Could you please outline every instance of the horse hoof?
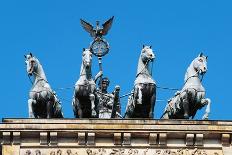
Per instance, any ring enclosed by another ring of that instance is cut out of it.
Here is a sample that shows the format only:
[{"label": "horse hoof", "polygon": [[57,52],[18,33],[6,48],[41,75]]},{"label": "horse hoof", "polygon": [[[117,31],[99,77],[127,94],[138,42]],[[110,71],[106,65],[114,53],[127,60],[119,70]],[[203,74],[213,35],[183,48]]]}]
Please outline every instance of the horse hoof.
[{"label": "horse hoof", "polygon": [[185,114],[184,117],[184,119],[189,119],[189,118],[188,114]]},{"label": "horse hoof", "polygon": [[208,115],[205,115],[201,118],[204,120],[208,120]]},{"label": "horse hoof", "polygon": [[208,117],[204,117],[206,118],[203,118],[203,120],[208,120]]},{"label": "horse hoof", "polygon": [[34,112],[29,112],[29,118],[35,118],[35,117],[33,113]]},{"label": "horse hoof", "polygon": [[96,111],[94,109],[92,112],[92,117],[95,117],[96,115]]}]

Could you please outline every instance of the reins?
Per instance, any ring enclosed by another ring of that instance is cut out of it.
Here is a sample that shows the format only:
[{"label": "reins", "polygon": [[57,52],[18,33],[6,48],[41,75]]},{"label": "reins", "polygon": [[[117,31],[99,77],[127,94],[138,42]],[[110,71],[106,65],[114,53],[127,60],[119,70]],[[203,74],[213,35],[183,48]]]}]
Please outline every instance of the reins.
[{"label": "reins", "polygon": [[33,83],[31,79],[29,74],[28,73],[28,78],[31,84],[33,85]]},{"label": "reins", "polygon": [[[32,73],[34,73],[36,75],[40,78],[37,82],[41,80],[45,81],[47,83],[49,82],[43,78],[37,73],[33,71]],[[46,88],[46,91],[50,92],[56,99],[56,94],[50,89]],[[39,93],[45,90],[35,91],[30,90],[30,92],[34,92]],[[29,75],[28,76],[30,81],[33,86],[33,83]],[[36,84],[35,82],[34,86]],[[45,88],[44,86],[43,88]]]},{"label": "reins", "polygon": [[149,59],[145,64],[142,70],[138,73],[137,72],[136,79],[141,73],[142,75],[142,73],[146,68],[148,65],[148,63],[152,60]]},{"label": "reins", "polygon": [[201,71],[199,69],[195,74],[187,78],[183,85],[184,86],[188,81],[190,79],[194,77],[198,77],[199,76],[195,76]]},{"label": "reins", "polygon": [[[153,68],[154,60],[153,62],[150,58],[145,64],[141,71],[135,76],[137,77],[145,70],[149,63],[149,62],[153,63],[151,65],[151,70],[150,68],[151,77],[152,75]],[[175,88],[166,87],[158,86],[156,84],[156,88],[166,90],[176,91],[181,89]],[[72,89],[75,87],[71,86],[69,87],[54,88],[56,89],[54,90],[65,90]],[[197,77],[199,76],[195,76],[199,73],[199,69],[195,74],[187,78],[184,84],[185,85],[189,79],[191,79],[193,77]],[[119,98],[123,98],[131,95],[135,93],[134,92],[130,92],[130,93],[125,94],[119,97]],[[41,81],[42,80],[45,81],[47,83],[49,82],[43,78],[37,73],[33,71],[33,73],[39,77]],[[104,95],[108,97],[112,97],[112,96],[102,93],[99,91],[96,92],[102,95]],[[31,84],[33,85],[33,82],[29,74],[28,73],[28,78]],[[84,70],[82,69],[80,76],[88,75],[83,73]],[[204,76],[204,74],[203,74],[201,79],[200,80],[202,83]],[[84,84],[80,86],[85,86],[89,84]],[[54,96],[55,94],[49,90],[47,91],[51,92]],[[204,92],[206,91],[201,91],[195,90],[198,92]],[[165,100],[156,100],[159,101],[167,101]],[[33,92],[37,92],[35,91],[30,91]],[[88,74],[91,75],[92,78],[92,74]],[[182,91],[179,95],[182,93],[183,93]],[[39,90],[38,92],[40,92]]]}]

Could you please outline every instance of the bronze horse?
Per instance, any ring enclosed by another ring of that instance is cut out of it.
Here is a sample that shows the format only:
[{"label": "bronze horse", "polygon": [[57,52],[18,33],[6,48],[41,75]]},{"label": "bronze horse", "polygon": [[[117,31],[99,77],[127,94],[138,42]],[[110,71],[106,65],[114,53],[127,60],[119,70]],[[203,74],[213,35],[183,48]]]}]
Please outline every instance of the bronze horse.
[{"label": "bronze horse", "polygon": [[203,117],[203,119],[208,119],[208,117],[210,110],[210,100],[209,98],[205,98],[205,89],[202,85],[200,77],[206,73],[207,71],[207,56],[205,56],[201,53],[199,56],[194,59],[188,68],[186,73],[185,76],[185,81],[184,86],[181,91],[176,92],[175,96],[169,100],[164,112],[162,116],[163,119],[189,119],[191,116],[193,119],[198,109],[200,109],[206,105],[207,105],[205,113]]},{"label": "bronze horse", "polygon": [[154,116],[154,109],[156,97],[156,83],[153,79],[151,73],[151,71],[149,71],[149,64],[154,61],[155,56],[152,49],[151,50],[151,46],[143,46],[143,48],[140,55],[138,63],[138,66],[136,78],[134,84],[134,88],[132,92],[132,95],[129,96],[125,116],[123,117],[128,118],[153,118]]},{"label": "bronze horse", "polygon": [[34,76],[34,81],[31,89],[29,93],[30,100],[29,98],[28,102],[29,114],[29,118],[63,118],[63,115],[61,105],[55,93],[51,88],[47,80],[42,66],[37,58],[32,55],[32,53],[25,55],[27,68],[28,76]]},{"label": "bronze horse", "polygon": [[83,49],[82,58],[82,63],[81,67],[80,76],[78,80],[75,85],[75,87],[73,99],[72,103],[74,114],[76,118],[92,118],[97,117],[97,108],[95,100],[95,97],[96,85],[92,77],[91,67],[92,63],[92,54],[90,50],[91,49]]}]

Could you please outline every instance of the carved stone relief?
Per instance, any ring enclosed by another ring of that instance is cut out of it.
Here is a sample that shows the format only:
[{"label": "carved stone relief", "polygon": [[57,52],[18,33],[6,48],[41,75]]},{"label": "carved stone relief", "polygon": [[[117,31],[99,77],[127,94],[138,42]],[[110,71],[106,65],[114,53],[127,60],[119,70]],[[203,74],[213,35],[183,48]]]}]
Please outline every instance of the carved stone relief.
[{"label": "carved stone relief", "polygon": [[181,149],[153,149],[149,148],[145,149],[127,148],[111,148],[113,149],[105,148],[90,148],[84,149],[86,148],[72,149],[52,149],[46,148],[48,149],[21,149],[20,154],[25,155],[223,155],[222,150],[209,150],[194,148],[196,149],[179,148]]}]

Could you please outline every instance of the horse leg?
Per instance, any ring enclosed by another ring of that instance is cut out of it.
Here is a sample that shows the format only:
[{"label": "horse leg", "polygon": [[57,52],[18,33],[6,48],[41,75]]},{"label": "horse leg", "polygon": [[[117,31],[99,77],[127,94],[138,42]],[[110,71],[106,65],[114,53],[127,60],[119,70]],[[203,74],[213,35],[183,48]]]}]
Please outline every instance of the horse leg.
[{"label": "horse leg", "polygon": [[83,116],[82,115],[82,111],[80,107],[79,100],[75,97],[75,93],[72,101],[72,105],[75,118],[82,118]]},{"label": "horse leg", "polygon": [[128,102],[126,107],[126,111],[124,115],[124,118],[129,118],[129,103],[130,103],[128,98]]},{"label": "horse leg", "polygon": [[83,112],[81,108],[82,107],[78,107],[81,106],[79,104],[79,100],[78,103],[76,110],[77,111],[76,115],[76,119],[77,118],[80,117],[78,118],[83,118]]},{"label": "horse leg", "polygon": [[76,106],[77,108],[75,101],[75,97],[74,95],[72,102],[73,112],[76,119],[77,117],[77,111]]},{"label": "horse leg", "polygon": [[206,105],[207,103],[207,107],[206,108],[205,113],[202,118],[204,120],[208,120],[208,117],[210,112],[210,108],[211,100],[208,98],[204,99],[202,99],[201,102],[202,105]]},{"label": "horse leg", "polygon": [[33,107],[36,103],[36,100],[30,99],[28,101],[29,117],[30,118],[35,118],[35,116],[33,112]]},{"label": "horse leg", "polygon": [[75,88],[72,102],[73,110],[75,118],[83,118],[83,114],[80,103],[79,99],[77,98],[77,94],[81,91],[83,91],[79,86],[78,84],[75,84]]},{"label": "horse leg", "polygon": [[156,96],[157,95],[153,94],[150,100],[150,104],[151,106],[150,107],[149,118],[153,118],[154,116],[154,110],[155,104]]},{"label": "horse leg", "polygon": [[132,90],[130,97],[129,95],[127,104],[126,108],[126,111],[124,115],[124,118],[131,118],[133,117],[136,104],[137,99],[138,89],[137,87],[134,87],[133,92]]},{"label": "horse leg", "polygon": [[161,119],[169,119],[169,117],[168,112],[164,111],[166,112],[162,115]]},{"label": "horse leg", "polygon": [[59,101],[59,99],[58,101],[56,97],[54,104],[55,102],[55,106],[54,115],[56,118],[64,118],[61,105]]},{"label": "horse leg", "polygon": [[94,100],[95,102],[95,98],[94,94],[90,94],[89,97],[90,97],[91,105],[91,110],[92,112],[91,113],[92,117],[96,117],[95,105]]},{"label": "horse leg", "polygon": [[47,118],[52,118],[53,116],[53,112],[51,111],[53,111],[52,107],[53,109],[53,102],[52,101],[48,101],[47,104]]},{"label": "horse leg", "polygon": [[184,113],[184,119],[189,119],[189,106],[188,97],[186,92],[183,92],[182,94],[182,98],[181,96],[182,100],[183,107]]},{"label": "horse leg", "polygon": [[130,118],[131,114],[130,116],[132,109],[131,111],[131,106],[134,106],[130,104],[132,103],[131,99],[132,101],[132,96],[129,96],[128,98],[128,102],[126,107],[126,111],[124,115],[124,118]]},{"label": "horse leg", "polygon": [[53,117],[53,108],[52,110],[54,102],[54,98],[53,94],[51,90],[47,90],[45,91],[41,91],[39,95],[39,98],[43,99],[45,103],[46,109],[46,116],[44,117],[51,118]]},{"label": "horse leg", "polygon": [[153,118],[154,116],[154,109],[156,101],[156,88],[157,87],[153,86],[152,87],[151,86],[149,90],[152,95],[150,99],[150,105],[149,118]]},{"label": "horse leg", "polygon": [[137,104],[142,104],[142,90],[140,89],[142,89],[140,85],[138,85],[135,89],[135,95],[137,102]]}]

